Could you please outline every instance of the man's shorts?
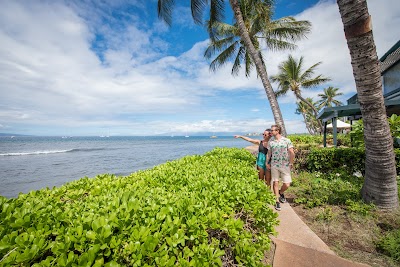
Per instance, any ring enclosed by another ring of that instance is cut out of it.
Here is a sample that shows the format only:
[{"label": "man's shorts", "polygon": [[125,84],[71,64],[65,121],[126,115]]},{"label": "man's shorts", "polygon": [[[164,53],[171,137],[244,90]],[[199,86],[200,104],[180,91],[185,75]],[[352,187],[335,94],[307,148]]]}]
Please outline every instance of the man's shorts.
[{"label": "man's shorts", "polygon": [[271,169],[271,173],[272,181],[279,181],[279,179],[282,180],[283,183],[291,183],[292,181],[291,176],[290,167],[283,167],[281,168],[272,166]]}]

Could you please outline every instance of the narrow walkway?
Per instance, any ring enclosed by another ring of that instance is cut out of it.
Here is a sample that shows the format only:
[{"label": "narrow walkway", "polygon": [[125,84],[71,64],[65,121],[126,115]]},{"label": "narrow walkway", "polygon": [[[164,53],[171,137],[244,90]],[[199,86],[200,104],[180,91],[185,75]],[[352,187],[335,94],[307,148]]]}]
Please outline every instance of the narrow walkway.
[{"label": "narrow walkway", "polygon": [[[281,204],[282,210],[277,212],[280,223],[275,229],[278,234],[272,237],[271,238],[275,245],[275,250],[273,258],[273,267],[351,267],[367,267],[368,265],[351,261],[338,256],[311,230],[300,218],[291,207],[289,203]],[[250,146],[245,148],[256,156],[257,154],[258,146]],[[271,209],[275,209],[272,205]]]},{"label": "narrow walkway", "polygon": [[370,265],[355,262],[339,257],[302,221],[292,208],[289,203],[281,204],[282,210],[277,212],[280,224],[276,229],[278,234],[276,237],[272,237],[272,240],[275,244],[275,252],[273,260],[273,267],[285,267],[289,266],[294,267],[313,267],[317,266],[322,267],[365,267]]}]

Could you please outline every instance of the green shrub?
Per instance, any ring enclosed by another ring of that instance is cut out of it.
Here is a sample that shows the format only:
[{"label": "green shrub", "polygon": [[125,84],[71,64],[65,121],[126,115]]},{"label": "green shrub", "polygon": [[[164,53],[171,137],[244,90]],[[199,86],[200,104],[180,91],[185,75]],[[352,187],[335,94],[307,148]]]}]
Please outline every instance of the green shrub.
[{"label": "green shrub", "polygon": [[303,171],[308,169],[308,155],[310,152],[310,150],[299,149],[295,149],[294,169],[295,172]]},{"label": "green shrub", "polygon": [[390,231],[383,235],[381,239],[379,240],[377,244],[377,248],[383,253],[387,255],[396,261],[400,263],[400,229]]},{"label": "green shrub", "polygon": [[328,223],[335,219],[336,215],[332,210],[331,206],[326,208],[324,208],[321,212],[317,214],[316,219],[320,221],[324,221]]},{"label": "green shrub", "polygon": [[358,148],[364,148],[364,134],[363,136],[364,131],[363,122],[361,118],[360,120],[355,122],[352,127],[352,131],[350,133],[351,138],[352,142],[352,146]]},{"label": "green shrub", "polygon": [[[364,128],[362,119],[358,120],[360,121],[355,122],[350,133],[350,134],[352,141],[352,146],[361,148],[364,147]],[[397,114],[392,114],[392,116],[388,118],[389,128],[390,126],[390,132],[393,139],[393,143],[395,148],[399,148],[400,146],[400,116],[396,115]]]},{"label": "green shrub", "polygon": [[[293,134],[295,135],[289,135],[288,137],[292,142],[295,148],[302,149],[308,149],[312,148],[321,147],[323,144],[323,135]],[[337,145],[340,146],[351,146],[350,137],[351,136],[347,134],[343,134],[339,133],[338,135],[337,133]],[[331,134],[327,134],[327,143],[331,145],[333,144],[333,135]]]},{"label": "green shrub", "polygon": [[395,148],[394,151],[395,155],[396,165],[397,174],[400,175],[400,148]]},{"label": "green shrub", "polygon": [[0,198],[0,257],[2,265],[27,266],[216,266],[222,266],[226,260],[242,266],[260,266],[264,255],[264,251],[269,249],[270,240],[269,235],[274,232],[274,227],[277,223],[276,215],[268,205],[274,203],[274,196],[258,178],[254,165],[254,157],[243,149],[217,148],[202,156],[190,156],[163,164],[149,170],[137,172],[125,177],[117,177],[113,175],[100,175],[93,179],[85,178],[67,184],[58,188],[40,190],[20,195],[14,199]]},{"label": "green shrub", "polygon": [[361,197],[360,192],[363,181],[356,177],[349,175],[344,172],[327,173],[315,172],[316,173],[301,172],[292,184],[291,190],[297,197],[293,202],[306,205],[305,207],[310,208],[327,205],[327,204],[334,205],[346,205],[346,201],[350,200],[355,201],[360,201]]},{"label": "green shrub", "polygon": [[[352,174],[358,172],[363,175],[365,172],[365,150],[358,148],[315,148],[310,150],[298,149],[295,150],[295,161],[294,163],[296,172],[303,171],[310,171],[333,172],[339,169],[343,169]],[[400,149],[394,149],[395,155],[397,175],[400,175]]]},{"label": "green shrub", "polygon": [[290,135],[287,137],[291,140],[294,145],[309,144],[322,144],[322,136],[320,135],[299,134],[298,134],[292,134],[294,135]]},{"label": "green shrub", "polygon": [[[338,134],[337,137],[337,146],[340,146],[351,147],[351,139],[349,134]],[[333,140],[333,137],[332,138]]]},{"label": "green shrub", "polygon": [[307,158],[307,169],[310,171],[318,171],[326,173],[333,172],[339,169],[343,169],[352,174],[356,172],[365,173],[365,154],[364,150],[355,148],[319,148],[317,149],[313,149],[308,153]]},{"label": "green shrub", "polygon": [[351,212],[356,213],[361,215],[366,216],[371,214],[371,211],[373,211],[376,209],[375,205],[371,204],[367,204],[361,201],[356,201],[349,199],[347,200],[346,201],[346,209]]},{"label": "green shrub", "polygon": [[392,137],[394,138],[394,143],[398,148],[398,142],[396,142],[400,137],[400,116],[396,115],[397,114],[392,114],[391,117],[388,118],[389,125]]}]

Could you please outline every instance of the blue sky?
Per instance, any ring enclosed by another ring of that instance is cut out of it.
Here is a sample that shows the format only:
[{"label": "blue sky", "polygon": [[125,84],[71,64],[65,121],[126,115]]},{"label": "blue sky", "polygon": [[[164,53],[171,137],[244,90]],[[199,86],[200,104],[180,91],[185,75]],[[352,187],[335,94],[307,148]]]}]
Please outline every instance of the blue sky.
[{"label": "blue sky", "polygon": [[[209,39],[204,28],[193,23],[188,5],[188,1],[177,1],[172,27],[168,27],[156,17],[156,0],[116,0],[112,1],[76,0],[0,0],[0,132],[35,135],[133,135],[176,134],[189,135],[198,132],[259,132],[273,124],[273,116],[262,85],[254,72],[249,79],[242,73],[235,77],[230,75],[230,64],[213,73],[203,55]],[[336,2],[307,0],[299,1],[276,0],[275,18],[291,15],[300,20],[308,20],[313,24],[312,32],[306,39],[297,43],[298,48],[293,51],[273,52],[263,49],[269,76],[277,73],[277,67],[290,53],[296,57],[304,56],[306,66],[323,61],[317,71],[333,80],[316,89],[303,91],[304,96],[314,97],[328,86],[338,87],[345,95],[340,99],[343,103],[356,92],[352,74],[350,59]],[[398,0],[370,0],[368,3],[378,55],[382,55],[399,40],[400,4]],[[289,134],[306,132],[301,116],[295,114],[295,98],[290,95],[278,99]],[[227,20],[232,19],[227,11]]]}]

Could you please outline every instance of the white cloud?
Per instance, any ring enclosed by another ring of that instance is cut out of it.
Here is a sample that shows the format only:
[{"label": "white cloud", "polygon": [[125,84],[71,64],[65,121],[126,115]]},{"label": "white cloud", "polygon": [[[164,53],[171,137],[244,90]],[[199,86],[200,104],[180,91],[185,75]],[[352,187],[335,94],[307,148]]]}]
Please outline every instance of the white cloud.
[{"label": "white cloud", "polygon": [[[3,88],[2,93],[2,104],[8,108],[12,105],[21,107],[26,106],[28,112],[37,111],[63,117],[67,112],[69,116],[84,114],[96,114],[140,112],[151,112],[157,110],[169,109],[171,105],[179,105],[191,102],[179,80],[170,84],[166,83],[166,77],[154,70],[145,73],[141,70],[143,63],[153,58],[156,54],[151,48],[149,34],[131,26],[123,37],[117,36],[108,36],[110,47],[104,54],[105,61],[102,65],[94,52],[89,49],[92,36],[83,20],[74,14],[69,8],[56,4],[52,4],[39,6],[37,1],[32,6],[24,5],[9,1],[3,9],[0,33],[0,38],[2,45],[0,49],[0,66],[2,75],[1,80]],[[18,14],[19,23],[15,23],[15,18],[9,14]]]},{"label": "white cloud", "polygon": [[[98,134],[98,129],[107,127],[117,134],[152,134],[161,128],[173,131],[249,131],[259,131],[272,124],[272,115],[261,113],[259,108],[245,108],[251,117],[257,112],[266,119],[227,119],[221,115],[229,113],[222,106],[217,109],[208,109],[207,102],[222,93],[244,92],[257,91],[262,102],[266,99],[264,90],[255,73],[248,79],[242,73],[236,77],[231,76],[231,66],[226,65],[214,73],[210,72],[208,62],[203,59],[204,50],[208,43],[207,39],[196,43],[187,52],[173,56],[163,54],[172,44],[160,38],[158,34],[171,31],[160,21],[144,23],[139,14],[123,14],[130,18],[129,23],[113,27],[112,8],[128,2],[138,8],[144,9],[142,1],[113,1],[106,5],[100,1],[94,9],[91,2],[33,1],[3,0],[0,5],[0,123],[2,128],[18,131],[24,130],[32,134],[62,134],[59,129],[72,128],[79,134]],[[322,2],[298,15],[297,19],[309,19],[313,24],[313,33],[305,40],[299,43],[299,48],[292,53],[297,56],[304,55],[307,66],[319,61],[324,61],[317,71],[333,78],[331,84],[346,93],[355,92],[348,50],[345,42],[339,14],[335,2]],[[396,25],[400,25],[398,0],[372,1],[368,4],[372,15],[376,45],[380,56],[396,42]],[[279,63],[287,57],[287,53],[267,53],[269,75],[274,74]],[[305,127],[301,120],[286,121],[287,132],[298,132]],[[186,14],[175,21],[180,27],[192,19]],[[105,40],[93,48],[93,41],[100,32]],[[278,100],[282,103],[295,103],[292,95]],[[111,24],[100,24],[102,15],[112,20]],[[167,115],[178,117],[159,120]],[[308,96],[317,92],[304,92],[304,96]],[[35,132],[36,125],[42,129]],[[236,108],[240,109],[240,98]],[[230,118],[236,118],[235,114],[230,114]],[[185,10],[182,14],[190,13]]]},{"label": "white cloud", "polygon": [[[166,133],[171,132],[180,132],[188,134],[199,132],[235,132],[239,133],[246,132],[260,132],[274,124],[273,120],[256,119],[250,120],[235,120],[203,120],[191,123],[178,123],[174,122],[172,123],[160,122],[162,121],[156,123],[157,127],[162,124],[162,128],[166,130]],[[288,133],[304,133],[306,130],[303,121],[286,121],[286,126]]]},{"label": "white cloud", "polygon": [[[276,74],[279,63],[286,59],[288,54],[292,54],[297,58],[304,57],[305,65],[307,68],[316,63],[322,61],[322,63],[317,69],[317,74],[322,74],[331,78],[333,80],[316,90],[303,90],[305,97],[314,97],[316,100],[316,95],[321,92],[323,87],[332,86],[340,88],[340,92],[345,93],[341,100],[344,103],[350,96],[356,92],[349,51],[347,45],[344,35],[343,26],[336,1],[320,1],[314,6],[295,16],[297,20],[309,20],[312,24],[312,33],[308,35],[307,39],[301,41],[297,43],[298,47],[295,51],[287,52],[270,53],[266,54],[268,59],[267,66],[270,75]],[[397,0],[387,0],[383,1],[369,0],[368,3],[369,12],[372,17],[374,39],[377,47],[378,57],[382,56],[387,50],[397,42],[399,37],[397,28],[400,23],[400,6]],[[287,97],[280,99],[280,102],[285,103],[295,102],[294,97],[291,93]]]}]

